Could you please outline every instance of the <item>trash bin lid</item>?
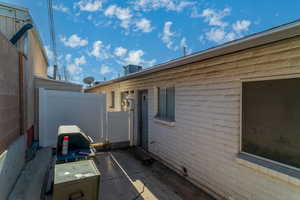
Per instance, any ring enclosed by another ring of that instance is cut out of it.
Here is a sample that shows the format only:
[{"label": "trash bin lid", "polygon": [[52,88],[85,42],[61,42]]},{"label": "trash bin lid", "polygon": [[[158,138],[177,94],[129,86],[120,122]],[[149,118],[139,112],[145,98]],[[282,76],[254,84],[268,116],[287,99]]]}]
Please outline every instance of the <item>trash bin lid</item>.
[{"label": "trash bin lid", "polygon": [[81,149],[89,149],[90,147],[91,141],[85,133],[83,133],[79,127],[74,125],[68,126],[63,125],[65,126],[60,126],[58,132],[58,136],[57,149],[58,154],[61,154],[62,147],[63,141],[64,136],[69,136],[68,145],[69,152],[70,151],[75,151]]},{"label": "trash bin lid", "polygon": [[100,175],[100,173],[97,168],[93,160],[85,160],[83,161],[72,162],[61,164],[57,164],[55,165],[54,184],[58,184],[68,182],[76,181]]}]

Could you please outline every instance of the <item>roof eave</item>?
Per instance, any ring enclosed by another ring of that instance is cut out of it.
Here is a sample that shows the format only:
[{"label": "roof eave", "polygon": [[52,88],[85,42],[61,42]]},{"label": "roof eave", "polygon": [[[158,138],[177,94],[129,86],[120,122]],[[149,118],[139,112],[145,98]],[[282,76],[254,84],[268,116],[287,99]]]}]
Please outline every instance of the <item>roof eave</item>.
[{"label": "roof eave", "polygon": [[229,42],[223,44],[206,50],[202,51],[180,58],[164,63],[154,66],[132,74],[98,84],[92,87],[85,89],[90,90],[99,87],[126,80],[165,70],[196,62],[202,61],[207,59],[232,53],[251,48],[263,45],[282,40],[294,37],[300,35],[300,20],[298,20],[293,22],[276,27],[267,30],[262,32],[257,33]]},{"label": "roof eave", "polygon": [[83,85],[67,81],[55,80],[49,78],[45,78],[37,75],[34,75],[34,78],[37,79],[44,80],[46,81],[59,83],[64,84],[72,85],[76,86],[83,87]]}]

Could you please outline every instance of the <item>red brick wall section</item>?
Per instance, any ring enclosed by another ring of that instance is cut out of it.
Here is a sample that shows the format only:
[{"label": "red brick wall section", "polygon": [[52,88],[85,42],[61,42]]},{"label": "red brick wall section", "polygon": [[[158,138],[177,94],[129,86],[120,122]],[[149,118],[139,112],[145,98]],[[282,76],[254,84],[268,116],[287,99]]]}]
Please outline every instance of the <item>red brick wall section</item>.
[{"label": "red brick wall section", "polygon": [[16,48],[0,33],[0,153],[4,151],[20,134],[20,124],[19,89],[19,54]]}]

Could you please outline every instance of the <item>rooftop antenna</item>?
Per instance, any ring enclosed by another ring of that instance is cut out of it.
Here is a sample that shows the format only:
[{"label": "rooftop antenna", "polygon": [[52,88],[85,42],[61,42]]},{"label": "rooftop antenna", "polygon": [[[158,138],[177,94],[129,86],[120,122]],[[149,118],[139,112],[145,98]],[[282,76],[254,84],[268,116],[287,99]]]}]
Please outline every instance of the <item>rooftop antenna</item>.
[{"label": "rooftop antenna", "polygon": [[89,77],[84,78],[83,81],[83,82],[89,86],[90,88],[92,84],[95,80],[94,77],[89,76]]},{"label": "rooftop antenna", "polygon": [[50,47],[53,53],[54,64],[53,69],[53,79],[56,80],[57,78],[58,71],[57,60],[56,42],[55,31],[54,20],[53,13],[52,0],[47,0],[48,2],[48,18],[49,22],[50,40]]}]

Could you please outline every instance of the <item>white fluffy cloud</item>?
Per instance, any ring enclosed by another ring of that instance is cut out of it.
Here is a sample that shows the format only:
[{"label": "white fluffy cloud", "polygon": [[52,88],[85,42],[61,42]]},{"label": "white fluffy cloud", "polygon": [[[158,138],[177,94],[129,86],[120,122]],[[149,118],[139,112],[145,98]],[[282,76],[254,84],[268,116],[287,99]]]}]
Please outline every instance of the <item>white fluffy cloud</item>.
[{"label": "white fluffy cloud", "polygon": [[112,72],[112,71],[108,66],[103,64],[102,66],[101,64],[100,70],[100,74],[103,75],[107,74]]},{"label": "white fluffy cloud", "polygon": [[133,50],[129,51],[128,55],[125,57],[123,61],[121,61],[121,64],[125,65],[132,64],[136,65],[140,65],[144,67],[154,66],[152,65],[154,65],[156,61],[155,59],[147,61],[142,58],[144,55],[145,54],[143,50],[139,49],[140,50]]},{"label": "white fluffy cloud", "polygon": [[152,31],[153,29],[153,27],[151,25],[151,21],[145,18],[143,18],[139,20],[136,22],[136,25],[137,29],[147,33]]},{"label": "white fluffy cloud", "polygon": [[144,55],[144,51],[142,50],[134,50],[130,51],[127,58],[125,58],[125,61],[129,64],[133,64],[138,65],[140,64],[142,60],[141,57]]},{"label": "white fluffy cloud", "polygon": [[96,41],[93,43],[93,47],[90,53],[90,55],[91,55],[99,59],[106,59],[111,57],[111,55],[109,51],[110,47],[109,45],[107,46],[104,45],[102,41],[98,40],[100,41]]},{"label": "white fluffy cloud", "polygon": [[127,49],[122,47],[117,47],[116,49],[115,47],[114,54],[119,57],[120,57],[124,56],[127,52]]},{"label": "white fluffy cloud", "polygon": [[131,1],[131,4],[135,6],[133,7],[137,10],[141,10],[146,11],[156,10],[162,8],[171,11],[175,11],[179,12],[183,10],[185,8],[195,4],[195,2],[183,0],[179,1],[175,0],[133,0],[135,1]]},{"label": "white fluffy cloud", "polygon": [[65,57],[65,59],[68,63],[71,62],[72,55],[70,54],[66,54]]},{"label": "white fluffy cloud", "polygon": [[171,27],[173,23],[170,21],[166,21],[168,22],[165,22],[162,35],[161,36],[162,41],[166,44],[167,48],[176,50],[176,47],[173,47],[173,38],[175,34],[176,33],[171,31]]},{"label": "white fluffy cloud", "polygon": [[88,40],[80,38],[77,34],[74,34],[72,35],[68,38],[67,38],[64,36],[63,35],[60,39],[62,43],[66,46],[72,47],[73,48],[85,46],[88,44]]},{"label": "white fluffy cloud", "polygon": [[151,24],[151,21],[145,18],[141,18],[140,20],[137,16],[136,17],[130,8],[123,8],[116,5],[110,5],[110,6],[106,8],[104,12],[104,16],[111,18],[115,18],[119,21],[119,25],[127,31],[126,33],[128,33],[130,27],[135,27],[135,31],[141,31],[145,33],[149,33],[150,32],[154,29]]},{"label": "white fluffy cloud", "polygon": [[[122,65],[126,65],[131,64],[140,65],[144,67],[148,67],[153,65],[156,61],[155,59],[151,60],[146,60],[142,57],[146,54],[145,53],[144,51],[140,49],[136,50],[129,50],[121,46],[117,47],[111,52],[110,47],[110,45],[106,46],[104,45],[102,41],[96,41],[93,46],[92,50],[89,54],[99,59],[108,59],[113,58],[118,64]],[[106,65],[104,65],[102,70],[102,68],[101,67],[102,72],[107,71]],[[110,68],[110,72],[114,72]]]},{"label": "white fluffy cloud", "polygon": [[192,13],[192,17],[197,17],[204,18],[204,22],[208,23],[209,26],[212,26],[204,33],[206,34],[200,36],[200,40],[202,41],[205,39],[212,41],[216,43],[222,43],[234,40],[238,38],[243,36],[243,31],[247,31],[248,30],[250,25],[251,25],[251,21],[247,20],[239,20],[234,23],[230,26],[227,26],[231,23],[224,21],[224,17],[230,15],[231,11],[229,8],[225,8],[222,10],[217,10],[209,8],[203,10],[200,14],[194,9],[194,12]]},{"label": "white fluffy cloud", "polygon": [[67,62],[67,67],[66,67],[69,74],[72,76],[81,74],[83,72],[83,68],[80,66],[86,64],[86,60],[85,56],[81,55],[83,56],[75,58],[74,59],[72,63],[72,56],[71,54],[67,54],[65,57],[65,58]]},{"label": "white fluffy cloud", "polygon": [[236,34],[233,32],[228,32],[230,33],[224,32],[226,31],[222,28],[213,28],[208,32],[206,32],[207,39],[214,42],[219,43],[221,43],[233,40],[236,38]]},{"label": "white fluffy cloud", "polygon": [[69,64],[67,66],[68,73],[72,76],[80,73],[84,70],[81,68],[81,67],[73,63]]},{"label": "white fluffy cloud", "polygon": [[116,5],[111,5],[104,11],[104,15],[106,16],[110,16],[110,17],[115,15],[115,14],[117,7]]},{"label": "white fluffy cloud", "polygon": [[192,12],[192,17],[201,17],[205,19],[203,20],[209,24],[209,25],[214,26],[219,26],[224,27],[228,25],[228,23],[224,21],[223,22],[223,18],[229,15],[230,15],[231,11],[229,8],[225,8],[222,10],[217,10],[209,8],[205,9],[204,9],[201,14],[198,14],[197,11],[194,10],[193,14]]},{"label": "white fluffy cloud", "polygon": [[74,4],[76,6],[74,7],[78,7],[81,11],[93,12],[98,11],[102,9],[102,0],[81,0]]},{"label": "white fluffy cloud", "polygon": [[60,4],[58,5],[53,5],[53,8],[54,10],[62,12],[67,13],[69,12],[69,8],[64,6],[65,5]]},{"label": "white fluffy cloud", "polygon": [[85,56],[80,56],[82,57],[76,58],[74,59],[74,63],[77,65],[81,65],[86,64],[86,60]]},{"label": "white fluffy cloud", "polygon": [[243,21],[239,21],[235,22],[232,26],[232,29],[226,29],[222,27],[218,28],[215,27],[210,29],[209,31],[205,33],[207,39],[214,42],[218,43],[222,43],[234,40],[239,38],[243,36],[243,32],[246,31],[248,31],[250,24],[251,26],[251,21],[245,20],[241,20]]},{"label": "white fluffy cloud", "polygon": [[132,17],[133,16],[130,9],[128,8],[122,8],[115,5],[111,5],[104,11],[104,15],[108,17],[115,17],[119,20],[121,21],[120,26],[126,29],[128,29],[130,25]]},{"label": "white fluffy cloud", "polygon": [[44,46],[44,48],[46,52],[47,56],[49,60],[53,60],[54,58],[54,54],[52,50],[51,51],[49,46]]},{"label": "white fluffy cloud", "polygon": [[235,22],[232,26],[234,30],[238,33],[242,32],[243,31],[247,31],[250,25],[251,25],[251,21],[247,20],[239,20]]}]

